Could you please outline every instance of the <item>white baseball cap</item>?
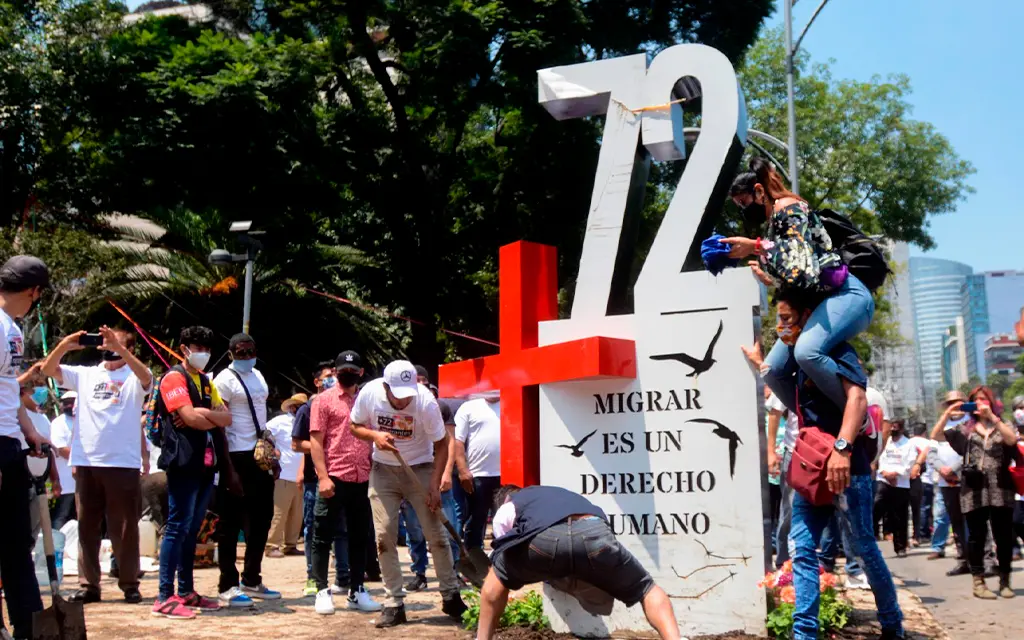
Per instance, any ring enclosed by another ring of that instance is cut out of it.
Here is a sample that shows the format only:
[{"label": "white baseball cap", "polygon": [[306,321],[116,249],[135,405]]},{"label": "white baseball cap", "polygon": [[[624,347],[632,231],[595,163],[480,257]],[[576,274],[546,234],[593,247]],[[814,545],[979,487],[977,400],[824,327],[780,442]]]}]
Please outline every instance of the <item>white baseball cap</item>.
[{"label": "white baseball cap", "polygon": [[66,391],[60,398],[61,400],[70,399],[77,399],[78,395],[76,391]]},{"label": "white baseball cap", "polygon": [[385,367],[383,375],[384,382],[388,385],[393,395],[398,399],[403,399],[415,396],[418,392],[417,372],[413,364],[405,360],[397,360],[390,363]]}]

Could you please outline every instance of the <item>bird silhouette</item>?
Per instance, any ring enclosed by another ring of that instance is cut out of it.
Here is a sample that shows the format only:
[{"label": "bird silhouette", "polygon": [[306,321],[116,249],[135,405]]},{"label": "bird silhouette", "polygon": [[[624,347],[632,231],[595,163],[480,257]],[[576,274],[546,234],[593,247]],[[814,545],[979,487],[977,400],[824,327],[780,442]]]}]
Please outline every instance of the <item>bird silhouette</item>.
[{"label": "bird silhouette", "polygon": [[565,448],[571,450],[571,455],[578,458],[584,455],[581,448],[597,431],[596,429],[585,436],[578,442],[574,445],[556,445],[557,448]]},{"label": "bird silhouette", "polygon": [[730,476],[734,477],[735,473],[736,459],[736,453],[739,445],[742,441],[737,433],[716,420],[704,418],[697,418],[686,421],[689,423],[711,424],[716,426],[713,433],[719,437],[728,441],[729,445]]},{"label": "bird silhouette", "polygon": [[724,324],[721,320],[719,327],[715,335],[712,339],[702,360],[699,360],[683,352],[649,356],[653,360],[660,361],[673,360],[677,361],[694,369],[686,377],[696,377],[700,374],[709,370],[716,362],[713,356],[714,349],[723,331]]}]

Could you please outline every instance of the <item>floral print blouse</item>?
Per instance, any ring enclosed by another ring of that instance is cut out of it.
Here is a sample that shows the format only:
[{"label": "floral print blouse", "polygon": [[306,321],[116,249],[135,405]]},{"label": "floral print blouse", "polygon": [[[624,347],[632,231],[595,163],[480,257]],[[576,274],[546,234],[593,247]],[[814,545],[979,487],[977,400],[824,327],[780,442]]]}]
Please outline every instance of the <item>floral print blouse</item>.
[{"label": "floral print blouse", "polygon": [[765,240],[761,243],[766,253],[759,259],[766,274],[774,280],[777,288],[793,287],[816,292],[828,291],[828,286],[821,282],[822,270],[841,267],[843,263],[839,255],[833,251],[831,240],[818,216],[810,210],[805,202],[800,201],[775,212],[769,221]]}]

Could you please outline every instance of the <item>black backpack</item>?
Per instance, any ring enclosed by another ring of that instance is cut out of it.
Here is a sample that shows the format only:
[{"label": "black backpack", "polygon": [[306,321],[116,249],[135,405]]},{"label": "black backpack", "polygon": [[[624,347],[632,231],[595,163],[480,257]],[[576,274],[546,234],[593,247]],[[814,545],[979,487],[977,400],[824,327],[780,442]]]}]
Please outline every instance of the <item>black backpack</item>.
[{"label": "black backpack", "polygon": [[876,242],[862,232],[849,218],[829,209],[823,209],[815,212],[821,221],[832,242],[834,251],[839,254],[851,274],[856,276],[872,293],[881,287],[892,273],[885,254]]}]

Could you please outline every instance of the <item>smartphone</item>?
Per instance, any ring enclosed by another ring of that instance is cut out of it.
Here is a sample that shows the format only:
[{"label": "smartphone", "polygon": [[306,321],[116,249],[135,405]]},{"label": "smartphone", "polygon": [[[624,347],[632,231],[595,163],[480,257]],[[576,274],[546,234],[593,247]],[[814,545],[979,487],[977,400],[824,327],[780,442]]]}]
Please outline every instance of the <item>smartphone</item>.
[{"label": "smartphone", "polygon": [[960,407],[960,411],[967,413],[972,413],[977,412],[978,406],[976,402],[963,402]]},{"label": "smartphone", "polygon": [[79,336],[79,340],[78,342],[80,346],[92,346],[97,347],[103,345],[103,338],[101,334],[93,334],[87,333]]}]

